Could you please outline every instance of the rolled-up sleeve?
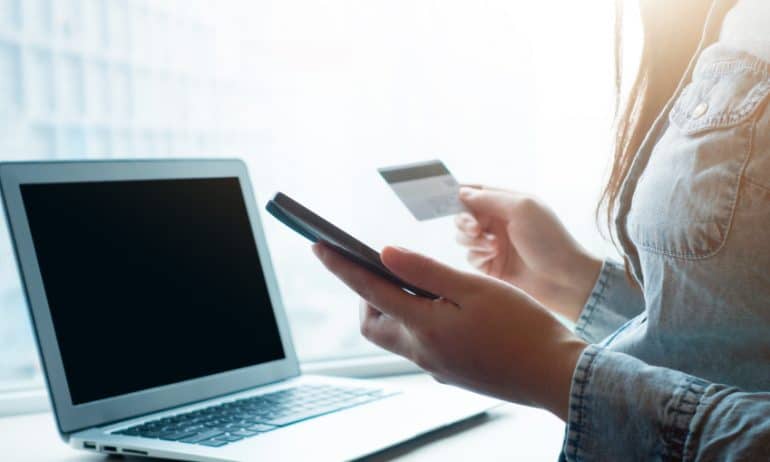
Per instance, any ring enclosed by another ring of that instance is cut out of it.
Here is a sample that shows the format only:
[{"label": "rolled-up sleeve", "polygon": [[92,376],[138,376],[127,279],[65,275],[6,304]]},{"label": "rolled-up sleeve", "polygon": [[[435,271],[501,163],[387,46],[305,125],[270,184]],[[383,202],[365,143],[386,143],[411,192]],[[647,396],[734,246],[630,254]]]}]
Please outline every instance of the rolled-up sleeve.
[{"label": "rolled-up sleeve", "polygon": [[609,260],[605,260],[596,283],[575,326],[575,332],[586,341],[592,343],[597,343],[609,335],[630,319],[641,313],[645,307],[642,291],[628,280],[623,266]]},{"label": "rolled-up sleeve", "polygon": [[763,460],[770,454],[770,393],[747,393],[734,388],[712,383],[675,370],[651,366],[633,357],[591,345],[582,354],[573,376],[566,436],[563,457],[569,461],[606,460]]}]

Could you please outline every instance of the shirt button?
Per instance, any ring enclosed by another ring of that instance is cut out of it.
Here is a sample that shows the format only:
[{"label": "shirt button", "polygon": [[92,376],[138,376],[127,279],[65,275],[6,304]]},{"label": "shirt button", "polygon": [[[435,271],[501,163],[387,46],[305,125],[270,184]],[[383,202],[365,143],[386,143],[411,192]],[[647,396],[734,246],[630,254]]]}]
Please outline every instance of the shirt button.
[{"label": "shirt button", "polygon": [[699,103],[693,110],[691,114],[691,117],[695,119],[702,117],[707,111],[708,109],[708,103],[704,101],[704,102]]}]

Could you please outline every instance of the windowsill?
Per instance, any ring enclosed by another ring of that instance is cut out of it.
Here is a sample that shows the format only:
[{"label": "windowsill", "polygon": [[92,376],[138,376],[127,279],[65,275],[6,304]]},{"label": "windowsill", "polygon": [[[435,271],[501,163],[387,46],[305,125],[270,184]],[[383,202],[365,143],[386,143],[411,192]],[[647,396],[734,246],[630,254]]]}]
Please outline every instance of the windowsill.
[{"label": "windowsill", "polygon": [[46,411],[50,409],[50,405],[47,393],[44,387],[25,389],[5,392],[0,392],[0,417],[40,412]]},{"label": "windowsill", "polygon": [[388,354],[376,355],[325,361],[314,361],[301,364],[303,374],[341,376],[359,378],[380,377],[397,375],[420,372],[421,370],[414,364],[404,359],[394,355]]},{"label": "windowsill", "polygon": [[[378,355],[363,357],[323,361],[314,361],[302,364],[301,369],[304,374],[341,376],[362,378],[371,377],[380,377],[419,372],[419,368],[413,364],[401,358],[391,355]],[[48,411],[51,407],[45,387],[35,387],[37,388],[20,389],[4,392],[0,391],[0,417]]]}]

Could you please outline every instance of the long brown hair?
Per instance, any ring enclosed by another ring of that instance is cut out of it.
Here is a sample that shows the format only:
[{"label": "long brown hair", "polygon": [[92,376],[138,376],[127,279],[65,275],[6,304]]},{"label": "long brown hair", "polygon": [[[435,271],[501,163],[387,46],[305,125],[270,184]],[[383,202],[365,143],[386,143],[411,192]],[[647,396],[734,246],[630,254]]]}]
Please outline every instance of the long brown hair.
[{"label": "long brown hair", "polygon": [[615,68],[616,108],[613,146],[614,154],[609,179],[602,191],[597,210],[597,218],[605,222],[614,243],[617,230],[612,226],[619,198],[619,190],[628,173],[637,151],[655,119],[675,90],[699,42],[712,0],[638,0],[643,37],[643,42],[637,74],[625,101],[620,100],[623,81],[623,46],[624,0],[615,0]]}]

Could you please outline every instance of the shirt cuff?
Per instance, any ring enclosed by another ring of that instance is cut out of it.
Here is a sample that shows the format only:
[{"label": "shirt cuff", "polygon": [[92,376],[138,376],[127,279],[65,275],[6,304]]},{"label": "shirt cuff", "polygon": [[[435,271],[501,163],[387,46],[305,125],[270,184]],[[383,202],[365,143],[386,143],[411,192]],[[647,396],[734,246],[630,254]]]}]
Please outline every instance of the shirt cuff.
[{"label": "shirt cuff", "polygon": [[577,364],[573,377],[564,450],[564,458],[569,461],[594,460],[625,460],[632,454],[634,459],[646,460],[650,459],[681,460],[694,416],[709,383],[686,374],[668,369],[650,366],[631,356],[607,350],[591,344],[582,354]]},{"label": "shirt cuff", "polygon": [[575,333],[589,343],[598,343],[620,327],[630,319],[643,312],[645,307],[643,295],[640,289],[632,285],[626,276],[624,266],[606,259],[603,264],[596,283],[575,325]]}]

